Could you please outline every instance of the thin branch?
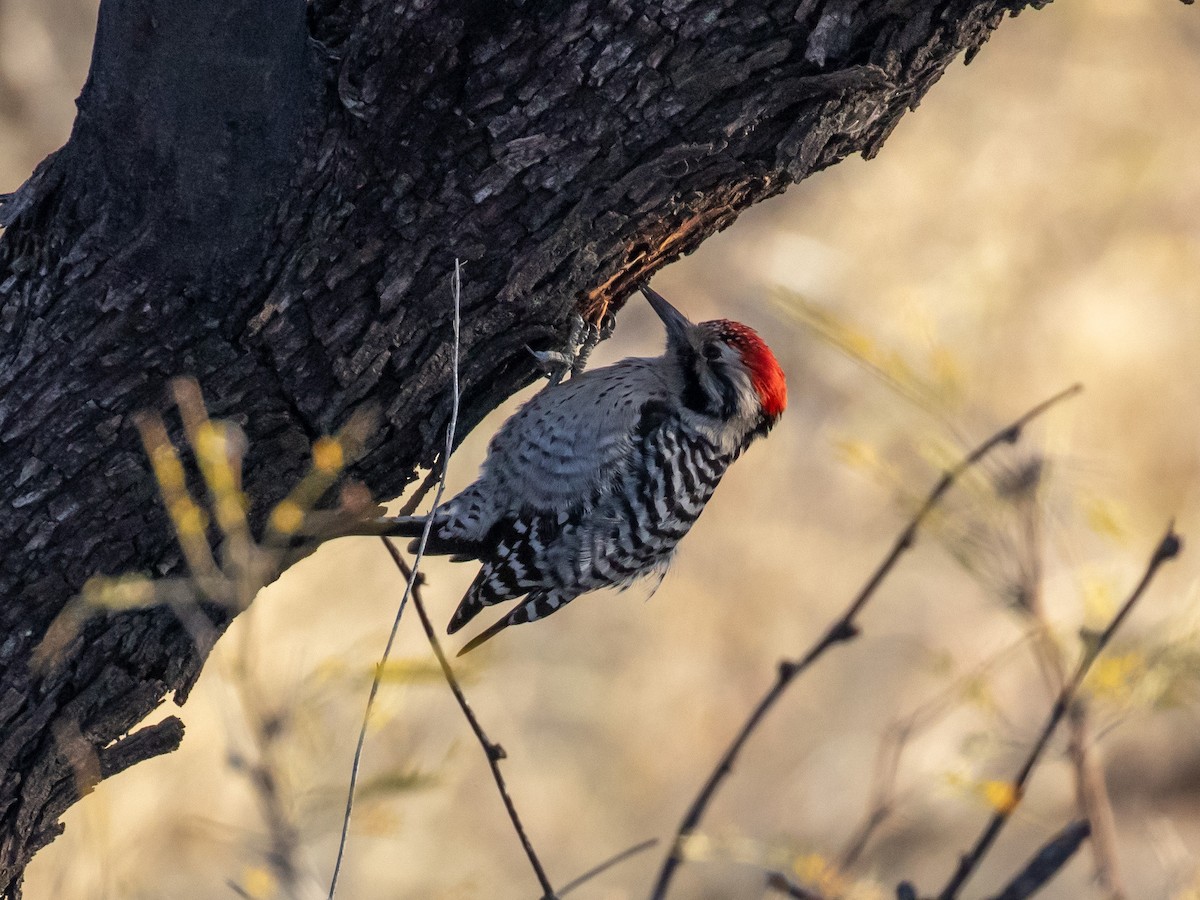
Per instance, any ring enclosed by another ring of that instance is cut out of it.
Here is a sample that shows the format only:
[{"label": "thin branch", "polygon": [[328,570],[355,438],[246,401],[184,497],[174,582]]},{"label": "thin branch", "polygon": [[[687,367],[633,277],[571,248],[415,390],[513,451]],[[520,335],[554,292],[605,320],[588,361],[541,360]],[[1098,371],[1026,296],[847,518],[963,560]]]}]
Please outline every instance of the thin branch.
[{"label": "thin branch", "polygon": [[1076,820],[1054,836],[993,900],[1027,900],[1048,883],[1074,855],[1082,843],[1090,835],[1090,826],[1087,820]]},{"label": "thin branch", "polygon": [[461,262],[456,258],[452,284],[453,306],[452,399],[450,422],[447,431],[440,475],[432,505],[419,541],[412,569],[394,619],[390,633],[371,685],[353,759],[342,826],[337,854],[328,892],[328,900],[334,900],[339,876],[346,848],[355,794],[370,715],[380,687],[384,670],[392,650],[406,603],[413,590],[419,569],[445,487],[445,474],[448,461],[453,449],[459,411],[460,390],[459,385],[459,352],[461,321]]},{"label": "thin branch", "polygon": [[569,882],[558,891],[560,898],[613,867],[639,854],[655,847],[660,841],[656,838],[650,838],[624,850],[595,866]]},{"label": "thin branch", "polygon": [[543,891],[543,900],[556,900],[557,896],[526,833],[499,766],[499,762],[507,757],[502,745],[492,742],[480,724],[461,687],[438,640],[435,630],[425,608],[420,588],[423,579],[419,577],[414,580],[414,568],[410,569],[390,540],[384,537],[382,541],[396,565],[410,585],[413,604],[432,649],[448,684],[473,733],[483,749],[497,787],[510,819]]},{"label": "thin branch", "polygon": [[[1086,818],[1097,880],[1109,900],[1122,900],[1126,896],[1118,857],[1115,817],[1100,763],[1091,738],[1090,705],[1081,697],[1072,703],[1068,718],[1068,755],[1073,767],[1077,810]],[[1013,496],[1014,506],[1020,518],[1019,552],[1023,561],[1017,594],[1025,599],[1022,607],[1032,621],[1035,630],[1033,646],[1040,670],[1051,697],[1057,696],[1067,681],[1069,668],[1064,647],[1055,639],[1043,600],[1043,573],[1042,504],[1038,502],[1038,481],[1029,482],[1029,490],[1020,491]]]},{"label": "thin branch", "polygon": [[775,704],[793,680],[833,646],[849,641],[859,634],[856,618],[904,553],[912,547],[919,528],[948,491],[963,474],[998,445],[1017,443],[1025,426],[1060,402],[1079,393],[1083,388],[1076,384],[1035,406],[1015,421],[980,444],[953,468],[945,472],[903,530],[884,559],[842,615],[801,659],[782,661],[778,667],[777,679],[752,712],[696,797],[678,828],[651,895],[651,900],[661,900],[665,897],[674,873],[682,859],[682,850],[686,837],[696,829],[721,783],[731,772],[738,755],[765,715]]},{"label": "thin branch", "polygon": [[962,857],[954,874],[938,896],[938,900],[954,900],[962,887],[981,862],[1021,799],[1025,786],[1059,724],[1068,711],[1076,694],[1093,663],[1110,642],[1113,636],[1126,619],[1153,579],[1161,565],[1177,556],[1182,548],[1182,542],[1171,524],[1156,547],[1143,576],[1133,591],[1102,633],[1087,647],[1071,679],[1063,688],[1038,738],[1011,784],[1015,802],[1005,807],[998,808],[970,851]]},{"label": "thin branch", "polygon": [[781,872],[769,872],[767,878],[767,887],[797,900],[826,900],[824,895],[794,882]]},{"label": "thin branch", "polygon": [[1069,712],[1068,723],[1069,733],[1068,754],[1075,771],[1077,807],[1089,824],[1093,862],[1097,882],[1109,900],[1124,900],[1128,895],[1120,872],[1115,815],[1105,779],[1103,767],[1097,753],[1091,725],[1091,704],[1076,701]]}]

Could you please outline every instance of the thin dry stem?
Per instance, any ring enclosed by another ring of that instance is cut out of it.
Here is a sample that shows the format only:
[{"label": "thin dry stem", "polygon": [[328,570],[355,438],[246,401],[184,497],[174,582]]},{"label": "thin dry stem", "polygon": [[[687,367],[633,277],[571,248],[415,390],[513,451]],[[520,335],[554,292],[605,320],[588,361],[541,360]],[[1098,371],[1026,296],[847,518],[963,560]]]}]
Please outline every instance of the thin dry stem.
[{"label": "thin dry stem", "polygon": [[767,878],[767,888],[783,894],[796,900],[827,900],[823,894],[794,882],[782,872],[769,872]]},{"label": "thin dry stem", "polygon": [[655,847],[659,842],[657,838],[650,838],[626,849],[605,860],[573,879],[560,889],[558,893],[561,897],[578,888],[617,865],[630,859],[639,854]]},{"label": "thin dry stem", "polygon": [[557,900],[557,896],[529,839],[508,789],[498,763],[507,756],[501,745],[491,741],[479,722],[461,687],[438,640],[435,630],[425,608],[421,592],[421,578],[414,579],[414,568],[409,568],[390,540],[384,536],[382,541],[397,567],[410,585],[413,604],[429,642],[447,683],[471,729],[484,752],[500,795],[510,819],[543,892],[543,900]]},{"label": "thin dry stem", "polygon": [[328,900],[334,900],[346,848],[355,794],[370,716],[382,681],[382,675],[393,648],[404,609],[413,589],[437,511],[445,489],[446,465],[453,449],[459,409],[459,353],[461,318],[461,262],[456,258],[452,287],[453,309],[452,392],[451,415],[442,459],[443,463],[432,505],[419,541],[412,568],[369,692],[352,764],[338,849],[328,892]]},{"label": "thin dry stem", "polygon": [[998,808],[969,852],[963,855],[956,870],[938,896],[938,900],[953,900],[984,858],[1020,801],[1025,787],[1063,717],[1068,713],[1080,686],[1097,657],[1102,653],[1148,587],[1161,566],[1178,555],[1182,548],[1181,538],[1175,533],[1172,524],[1158,543],[1142,577],[1128,598],[1104,630],[1086,650],[1070,680],[1064,686],[1042,730],[1011,784],[1016,802],[1006,808]]},{"label": "thin dry stem", "polygon": [[1115,816],[1106,785],[1103,768],[1096,756],[1091,730],[1091,713],[1089,704],[1080,700],[1073,704],[1068,716],[1068,751],[1075,773],[1077,808],[1089,824],[1093,863],[1097,881],[1109,900],[1123,900],[1127,895],[1120,872]]},{"label": "thin dry stem", "polygon": [[[1082,698],[1075,698],[1068,715],[1068,756],[1072,764],[1077,810],[1088,822],[1096,879],[1109,900],[1122,900],[1126,897],[1117,850],[1115,818],[1104,777],[1091,737],[1089,704]],[[1066,683],[1069,666],[1062,645],[1054,639],[1053,629],[1045,610],[1043,575],[1042,505],[1038,501],[1036,489],[1022,493],[1017,499],[1017,511],[1020,517],[1022,572],[1018,595],[1025,599],[1023,606],[1034,625],[1033,647],[1042,677],[1051,695],[1056,696]]]},{"label": "thin dry stem", "polygon": [[902,556],[911,548],[922,524],[960,477],[998,445],[1017,443],[1025,426],[1058,403],[1081,392],[1082,387],[1076,384],[1035,406],[1015,421],[980,444],[951,469],[944,473],[895,541],[887,555],[842,615],[799,660],[784,660],[779,664],[776,681],[759,702],[711,773],[682,820],[651,894],[652,900],[661,900],[665,897],[674,873],[682,860],[682,849],[687,836],[697,828],[720,785],[730,773],[743,747],[765,716],[795,679],[832,647],[853,639],[858,633],[856,619]]}]

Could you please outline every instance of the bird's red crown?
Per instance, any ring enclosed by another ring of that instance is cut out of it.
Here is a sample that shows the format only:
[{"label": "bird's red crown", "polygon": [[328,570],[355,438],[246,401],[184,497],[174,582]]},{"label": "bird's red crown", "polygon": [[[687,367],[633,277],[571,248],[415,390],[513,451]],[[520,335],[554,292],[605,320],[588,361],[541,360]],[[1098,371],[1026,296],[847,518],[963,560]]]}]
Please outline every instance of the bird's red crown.
[{"label": "bird's red crown", "polygon": [[759,398],[764,415],[772,422],[782,414],[787,405],[787,392],[785,375],[775,356],[756,331],[744,324],[729,320],[720,320],[712,324],[717,326],[721,339],[739,351],[750,375],[751,382]]}]

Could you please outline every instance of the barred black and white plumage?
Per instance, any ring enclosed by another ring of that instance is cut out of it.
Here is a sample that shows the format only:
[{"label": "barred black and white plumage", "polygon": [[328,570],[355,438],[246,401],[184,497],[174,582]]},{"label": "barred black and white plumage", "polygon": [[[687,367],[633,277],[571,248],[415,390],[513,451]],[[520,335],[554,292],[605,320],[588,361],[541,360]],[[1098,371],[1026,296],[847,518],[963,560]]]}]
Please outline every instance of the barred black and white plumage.
[{"label": "barred black and white plumage", "polygon": [[[587,372],[537,393],[495,435],[477,481],[438,509],[426,552],[449,554],[456,560],[479,560],[483,566],[449,622],[448,632],[457,632],[487,606],[524,597],[518,605],[465,646],[464,653],[508,626],[544,618],[584,593],[606,587],[624,587],[643,576],[664,572],[679,541],[699,516],[728,467],[755,438],[766,434],[787,405],[784,374],[765,343],[747,326],[725,320],[692,324],[654,291],[641,288],[667,329],[667,350],[661,357],[626,359],[611,366]],[[388,520],[389,533],[416,536],[424,528],[423,516]]]}]

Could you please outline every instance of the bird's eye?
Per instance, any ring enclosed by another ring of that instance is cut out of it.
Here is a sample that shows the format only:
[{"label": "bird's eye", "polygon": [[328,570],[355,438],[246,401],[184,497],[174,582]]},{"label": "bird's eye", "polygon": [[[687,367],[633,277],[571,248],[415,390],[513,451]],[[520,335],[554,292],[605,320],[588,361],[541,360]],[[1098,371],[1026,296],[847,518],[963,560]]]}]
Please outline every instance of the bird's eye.
[{"label": "bird's eye", "polygon": [[702,350],[702,354],[706,360],[713,361],[718,360],[721,356],[721,348],[715,343],[711,343],[704,346]]}]

